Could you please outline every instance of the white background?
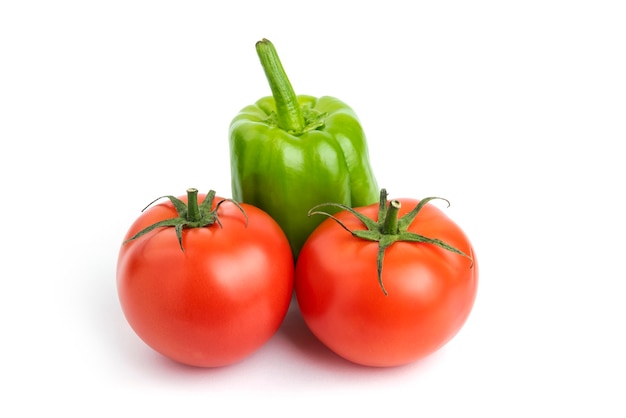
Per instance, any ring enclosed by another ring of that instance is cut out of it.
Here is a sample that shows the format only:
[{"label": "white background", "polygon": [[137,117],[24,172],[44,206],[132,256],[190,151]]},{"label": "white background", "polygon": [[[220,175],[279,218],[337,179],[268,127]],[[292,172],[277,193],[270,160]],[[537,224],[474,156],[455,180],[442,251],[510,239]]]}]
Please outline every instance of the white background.
[{"label": "white background", "polygon": [[[267,411],[279,416],[356,416],[362,413],[425,417],[496,416],[501,417],[626,416],[624,342],[626,311],[624,162],[626,133],[626,17],[621,1],[465,1],[411,2],[318,0],[313,2],[243,1],[62,1],[4,1],[0,7],[0,101],[2,254],[0,376],[3,387],[0,415],[16,417],[79,414],[83,416],[244,416]],[[263,36],[274,42],[297,93],[336,96],[355,108],[367,133],[372,163],[380,183],[394,197],[446,196],[453,204],[445,212],[464,228],[478,251],[481,277],[475,308],[464,328],[448,345],[424,361],[401,368],[373,369],[348,364],[313,339],[293,306],[280,331],[261,350],[237,365],[219,369],[193,369],[177,365],[152,352],[135,336],[122,315],[115,288],[115,263],[122,235],[147,202],[163,194],[183,194],[188,186],[230,195],[228,124],[241,108],[270,93],[253,45]]]}]

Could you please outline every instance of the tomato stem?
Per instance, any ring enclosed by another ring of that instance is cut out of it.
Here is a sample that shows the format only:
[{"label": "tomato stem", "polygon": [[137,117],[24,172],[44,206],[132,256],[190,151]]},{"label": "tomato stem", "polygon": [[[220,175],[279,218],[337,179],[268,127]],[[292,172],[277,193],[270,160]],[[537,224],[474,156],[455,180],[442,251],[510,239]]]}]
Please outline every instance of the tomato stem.
[{"label": "tomato stem", "polygon": [[161,197],[151,202],[149,206],[161,198],[168,198],[177,212],[177,216],[157,222],[141,230],[131,237],[124,241],[124,245],[146,234],[155,229],[163,227],[173,227],[181,249],[184,252],[182,240],[182,233],[184,228],[199,228],[217,224],[221,227],[217,212],[220,205],[227,201],[233,203],[241,212],[244,216],[246,221],[246,227],[248,224],[248,218],[242,206],[232,199],[223,199],[218,202],[213,210],[213,203],[216,191],[210,190],[200,205],[198,205],[198,190],[194,188],[187,188],[187,204],[179,198],[170,195]]},{"label": "tomato stem", "polygon": [[398,200],[390,200],[389,204],[382,228],[382,233],[388,235],[394,235],[398,234],[398,215],[401,204]]},{"label": "tomato stem", "polygon": [[195,188],[187,188],[188,205],[187,220],[191,222],[197,222],[200,220],[201,216],[198,203],[198,190]]},{"label": "tomato stem", "polygon": [[[316,206],[309,211],[309,215],[314,214],[322,214],[333,219],[354,236],[361,239],[378,242],[379,248],[377,256],[377,269],[379,286],[386,297],[387,293],[383,283],[382,273],[385,250],[394,243],[399,241],[431,244],[465,257],[471,261],[470,269],[474,266],[472,257],[439,239],[426,237],[407,230],[425,204],[434,199],[441,199],[447,202],[446,198],[428,197],[420,200],[414,209],[399,218],[400,200],[391,200],[387,206],[387,193],[385,189],[381,189],[378,216],[377,220],[372,219],[348,206],[336,203],[325,203]],[[358,218],[367,229],[361,229],[349,230],[338,218],[328,213],[316,209],[323,206],[335,206],[347,211]]]}]

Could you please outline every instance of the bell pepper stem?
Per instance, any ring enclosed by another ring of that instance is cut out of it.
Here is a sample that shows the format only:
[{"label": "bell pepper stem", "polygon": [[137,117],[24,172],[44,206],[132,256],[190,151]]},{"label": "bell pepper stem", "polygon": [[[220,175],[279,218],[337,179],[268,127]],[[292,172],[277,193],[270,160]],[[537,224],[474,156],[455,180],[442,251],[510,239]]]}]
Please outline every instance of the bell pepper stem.
[{"label": "bell pepper stem", "polygon": [[276,105],[277,119],[279,127],[284,130],[293,133],[299,133],[303,131],[305,127],[305,121],[302,110],[298,102],[297,97],[283,67],[276,50],[272,43],[266,39],[256,42],[256,50],[270,86]]},{"label": "bell pepper stem", "polygon": [[401,204],[398,200],[391,200],[389,203],[388,210],[385,217],[382,229],[382,233],[386,235],[394,235],[398,234],[398,215]]},{"label": "bell pepper stem", "polygon": [[198,200],[198,189],[194,188],[187,189],[188,205],[187,220],[191,222],[196,222],[200,220],[201,216],[199,209]]}]

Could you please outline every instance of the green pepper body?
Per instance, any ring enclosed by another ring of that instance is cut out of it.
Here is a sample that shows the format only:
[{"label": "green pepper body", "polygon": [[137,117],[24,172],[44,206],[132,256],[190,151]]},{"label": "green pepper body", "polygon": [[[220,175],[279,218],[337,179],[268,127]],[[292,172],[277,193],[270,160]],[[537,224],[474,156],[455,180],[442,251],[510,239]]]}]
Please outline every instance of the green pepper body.
[{"label": "green pepper body", "polygon": [[[271,215],[283,229],[290,243],[295,257],[308,237],[324,218],[308,216],[309,210],[317,205],[328,202],[338,202],[351,207],[365,206],[377,202],[379,198],[379,189],[370,163],[366,138],[360,122],[353,110],[340,100],[328,96],[318,97],[291,94],[287,101],[273,84],[272,74],[267,74],[274,95],[265,97],[242,109],[231,123],[229,135],[232,191],[233,199],[259,207]],[[295,129],[287,123],[281,122],[286,113],[293,112],[299,117],[299,126]]]}]

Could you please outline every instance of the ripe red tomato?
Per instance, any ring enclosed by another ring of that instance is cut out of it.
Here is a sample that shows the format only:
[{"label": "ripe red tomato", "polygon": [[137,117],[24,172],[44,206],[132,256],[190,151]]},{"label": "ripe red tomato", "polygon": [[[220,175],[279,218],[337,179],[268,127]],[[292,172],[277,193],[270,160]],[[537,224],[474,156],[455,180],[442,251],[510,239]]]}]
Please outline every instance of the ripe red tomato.
[{"label": "ripe red tomato", "polygon": [[[285,317],[293,291],[294,262],[288,241],[277,223],[267,214],[254,206],[241,204],[249,222],[234,203],[226,201],[217,208],[218,222],[208,226],[182,229],[182,240],[180,245],[174,227],[158,228],[122,246],[119,252],[117,272],[118,295],[126,319],[138,336],[153,349],[172,360],[189,365],[203,367],[218,367],[238,362],[258,349],[272,337]],[[174,205],[168,200],[142,213],[126,234],[125,241],[141,230],[157,222],[178,216]],[[212,205],[214,210],[221,198],[215,198]],[[182,202],[187,202],[187,196],[179,197]],[[206,197],[198,194],[198,202]]]},{"label": "ripe red tomato", "polygon": [[[295,290],[299,307],[306,324],[315,336],[332,351],[350,361],[367,366],[395,366],[410,363],[431,354],[451,339],[460,329],[470,314],[477,293],[478,271],[474,251],[465,233],[440,210],[431,204],[426,204],[408,227],[408,231],[427,237],[440,239],[470,257],[465,257],[431,243],[395,242],[385,249],[381,276],[387,295],[382,291],[377,271],[377,256],[380,243],[355,237],[333,219],[326,219],[309,237],[299,255],[296,267]],[[334,216],[348,229],[352,231],[367,229],[354,215],[345,210]],[[379,204],[356,209],[360,213],[373,220],[377,219]],[[400,217],[416,207],[418,200],[400,199]]]}]

